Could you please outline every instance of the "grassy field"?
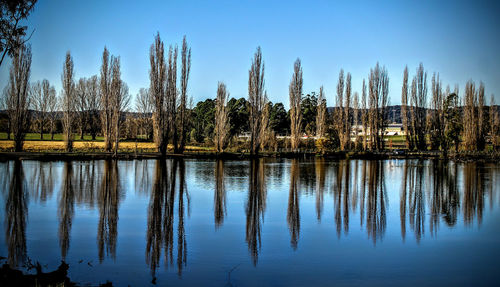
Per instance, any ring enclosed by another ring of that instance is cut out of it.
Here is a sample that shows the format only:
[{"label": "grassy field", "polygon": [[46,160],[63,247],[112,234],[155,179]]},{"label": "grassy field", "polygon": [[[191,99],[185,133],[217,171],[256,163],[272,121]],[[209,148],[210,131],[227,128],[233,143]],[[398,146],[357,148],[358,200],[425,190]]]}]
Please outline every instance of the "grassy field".
[{"label": "grassy field", "polygon": [[[25,139],[28,141],[40,140],[40,134],[38,133],[27,133]],[[54,141],[61,141],[63,140],[63,136],[60,132],[59,134],[54,134]],[[51,135],[47,133],[44,133],[43,141],[52,141],[51,139]],[[0,140],[6,140],[7,138],[7,133],[3,132],[0,132]],[[90,135],[84,135],[84,141],[91,141],[92,139]],[[101,136],[97,136],[95,141],[104,141],[104,138]],[[74,138],[75,141],[80,141],[80,135],[75,135]],[[11,137],[12,139],[12,134]]]},{"label": "grassy field", "polygon": [[[24,142],[24,150],[27,151],[39,152],[46,151],[64,151],[64,141],[39,141],[41,140],[34,141],[28,140]],[[132,152],[136,150],[142,152],[149,152],[156,151],[154,143],[144,142],[120,142],[119,147],[120,151]],[[78,141],[74,143],[74,151],[86,152],[101,151],[104,149],[104,142],[94,141]],[[12,150],[14,145],[12,141],[4,140],[0,142],[0,149],[5,151]]]},{"label": "grassy field", "polygon": [[[64,151],[64,142],[62,139],[62,134],[54,134],[54,140],[50,140],[50,134],[44,135],[44,140],[40,140],[40,135],[35,133],[28,133],[24,145],[23,150],[33,152],[60,152]],[[75,152],[100,152],[104,150],[104,142],[103,137],[97,137],[95,141],[92,141],[90,136],[85,136],[83,142],[78,135],[75,137],[74,148]],[[119,152],[156,152],[156,145],[152,142],[135,142],[128,141],[119,143]],[[0,151],[12,151],[14,144],[12,140],[7,140],[7,133],[0,133]],[[213,151],[213,148],[196,146],[186,146],[186,151],[197,152],[209,152]],[[170,144],[168,149],[174,149]]]},{"label": "grassy field", "polygon": [[[54,134],[54,140],[50,140],[50,134],[44,134],[44,139],[40,141],[40,134],[36,133],[27,133],[24,145],[24,150],[34,152],[60,152],[64,151],[64,144],[62,134]],[[75,152],[99,152],[104,150],[104,140],[102,136],[98,136],[95,141],[92,141],[90,135],[85,135],[84,140],[80,140],[80,135],[75,135],[74,148]],[[119,148],[120,152],[155,152],[156,148],[154,143],[141,141],[137,142],[129,141],[120,142]],[[7,134],[3,131],[0,135],[0,151],[11,151],[13,148],[13,140],[7,140]],[[385,137],[388,142],[392,142],[393,146],[392,148],[400,148],[404,143],[406,137],[398,135],[399,136],[389,136]],[[186,147],[186,151],[197,152],[213,152],[215,148],[190,145]],[[170,145],[168,149],[173,149]]]},{"label": "grassy field", "polygon": [[[40,152],[60,152],[64,151],[64,141],[28,141],[30,140],[24,142],[23,151]],[[119,142],[119,152],[156,152],[156,147],[154,143],[150,142]],[[74,152],[99,152],[104,150],[104,142],[78,141],[74,143]],[[214,149],[209,147],[189,146],[186,146],[186,151],[197,152],[210,152]],[[14,145],[13,141],[3,140],[0,143],[0,151],[11,151]],[[169,144],[169,150],[174,148]]]}]

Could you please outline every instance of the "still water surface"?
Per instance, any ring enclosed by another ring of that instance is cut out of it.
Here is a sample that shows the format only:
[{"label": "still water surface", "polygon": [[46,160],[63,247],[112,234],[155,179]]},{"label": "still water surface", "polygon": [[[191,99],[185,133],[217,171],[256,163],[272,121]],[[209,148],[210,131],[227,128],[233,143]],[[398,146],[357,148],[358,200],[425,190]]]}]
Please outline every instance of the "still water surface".
[{"label": "still water surface", "polygon": [[427,160],[346,161],[261,159],[250,161],[156,160],[47,162],[33,161],[9,161],[0,163],[0,211],[3,227],[0,236],[0,262],[21,268],[27,260],[38,261],[48,270],[55,270],[62,260],[70,264],[69,277],[80,284],[97,284],[109,281],[116,285],[149,285],[155,277],[155,284],[216,286],[361,285],[496,285],[500,278],[500,164],[442,162]]}]

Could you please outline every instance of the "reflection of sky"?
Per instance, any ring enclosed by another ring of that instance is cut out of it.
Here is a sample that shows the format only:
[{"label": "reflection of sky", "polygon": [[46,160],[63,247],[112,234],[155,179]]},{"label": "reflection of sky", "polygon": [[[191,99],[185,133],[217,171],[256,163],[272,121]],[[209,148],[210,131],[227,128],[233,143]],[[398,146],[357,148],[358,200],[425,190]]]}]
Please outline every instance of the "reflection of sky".
[{"label": "reflection of sky", "polygon": [[[30,29],[36,29],[31,40],[33,51],[32,81],[46,78],[60,90],[62,66],[66,51],[70,50],[74,58],[76,77],[88,77],[99,72],[103,47],[107,46],[112,54],[121,56],[122,76],[134,96],[141,87],[149,87],[149,48],[158,30],[166,44],[180,44],[185,34],[192,49],[192,68],[188,93],[197,101],[215,97],[217,81],[225,81],[232,97],[246,97],[250,62],[256,47],[261,44],[266,68],[266,86],[271,102],[281,101],[288,107],[288,88],[295,59],[300,56],[304,69],[304,92],[318,91],[320,86],[324,84],[329,106],[334,106],[333,97],[340,68],[353,74],[353,91],[361,91],[362,80],[378,60],[388,68],[390,80],[390,97],[393,104],[399,104],[404,66],[409,65],[410,77],[421,61],[429,72],[429,85],[432,72],[440,72],[444,87],[458,83],[463,93],[466,80],[485,81],[488,99],[491,94],[500,95],[500,72],[498,68],[500,44],[500,22],[498,1],[485,0],[481,1],[298,1],[225,1],[39,1],[29,20]],[[0,69],[0,90],[4,87],[7,80],[8,61]]]},{"label": "reflection of sky", "polygon": [[[429,228],[430,214],[429,202],[425,199],[425,233],[417,245],[414,233],[407,222],[406,241],[402,241],[400,228],[399,197],[403,175],[403,161],[391,160],[384,163],[384,173],[387,196],[386,208],[387,222],[385,233],[374,243],[366,231],[366,213],[362,227],[360,223],[359,206],[349,212],[349,229],[347,234],[342,230],[339,238],[336,233],[334,204],[332,186],[335,182],[334,168],[338,163],[326,163],[325,193],[321,223],[316,218],[316,198],[314,193],[305,193],[303,185],[299,184],[301,226],[297,251],[292,251],[286,218],[289,190],[291,161],[283,160],[282,178],[274,178],[279,171],[266,172],[267,196],[262,229],[262,247],[259,253],[257,267],[253,266],[245,239],[246,203],[248,196],[248,161],[229,161],[225,163],[225,179],[227,195],[227,214],[221,227],[214,229],[214,161],[187,160],[186,165],[186,178],[190,201],[191,216],[185,218],[185,232],[187,240],[187,265],[180,280],[176,273],[177,219],[177,202],[174,208],[174,263],[169,269],[164,266],[164,254],[160,256],[161,267],[157,270],[158,282],[190,285],[210,282],[224,286],[228,271],[237,266],[231,276],[233,285],[277,284],[290,285],[352,284],[399,285],[408,283],[430,285],[454,284],[463,285],[491,283],[498,267],[496,260],[499,253],[500,232],[497,184],[500,174],[497,166],[488,170],[494,180],[492,185],[494,200],[491,206],[487,195],[484,199],[484,211],[482,223],[479,227],[475,218],[471,226],[464,227],[462,208],[459,209],[457,225],[449,227],[441,220],[437,232],[432,236]],[[115,261],[107,256],[101,265],[98,261],[96,235],[100,209],[76,201],[68,257],[71,279],[81,282],[104,282],[108,280],[118,284],[142,285],[152,279],[145,258],[145,246],[147,219],[150,191],[138,192],[135,187],[137,178],[133,170],[145,163],[140,161],[119,162],[119,178],[124,196],[119,204],[118,235]],[[64,163],[55,161],[52,165],[56,182],[54,194],[44,204],[31,196],[29,203],[27,235],[28,256],[52,268],[59,266],[60,250],[58,243],[58,202]],[[301,161],[299,180],[306,176],[315,177],[314,163]],[[431,192],[428,183],[432,175],[429,161],[424,161],[424,196]],[[27,181],[33,174],[38,162],[25,161],[23,165]],[[0,255],[6,257],[5,230],[4,224],[0,237]],[[362,161],[351,161],[351,178],[354,178],[354,167],[358,163],[358,177],[361,177]],[[138,175],[153,178],[155,161],[148,161],[148,175]],[[2,190],[0,213],[4,216],[6,190]],[[271,160],[265,164],[265,170],[278,168]],[[463,188],[461,165],[459,165],[459,191]],[[6,163],[0,163],[0,171],[4,171]],[[75,166],[89,163],[75,162]],[[184,207],[187,214],[187,200]]]}]

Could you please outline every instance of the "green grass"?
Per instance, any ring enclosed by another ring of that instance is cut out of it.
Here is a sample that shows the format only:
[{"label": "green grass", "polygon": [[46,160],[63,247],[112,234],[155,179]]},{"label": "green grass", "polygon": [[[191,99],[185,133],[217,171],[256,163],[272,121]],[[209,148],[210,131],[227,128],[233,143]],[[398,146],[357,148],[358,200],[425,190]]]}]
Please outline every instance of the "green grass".
[{"label": "green grass", "polygon": [[[40,140],[40,134],[38,133],[27,133],[26,136],[25,140]],[[60,133],[56,133],[58,134],[54,134],[54,141],[62,141],[64,136]],[[7,133],[3,132],[0,132],[0,140],[7,140]],[[46,141],[51,141],[51,135],[48,133],[44,133],[44,137],[43,140]],[[83,141],[91,141],[92,139],[90,135],[84,135],[84,137]],[[96,141],[104,141],[104,137],[100,136],[96,136]],[[75,141],[80,141],[80,135],[75,135],[74,138]],[[12,140],[12,136],[11,134],[11,138]]]}]

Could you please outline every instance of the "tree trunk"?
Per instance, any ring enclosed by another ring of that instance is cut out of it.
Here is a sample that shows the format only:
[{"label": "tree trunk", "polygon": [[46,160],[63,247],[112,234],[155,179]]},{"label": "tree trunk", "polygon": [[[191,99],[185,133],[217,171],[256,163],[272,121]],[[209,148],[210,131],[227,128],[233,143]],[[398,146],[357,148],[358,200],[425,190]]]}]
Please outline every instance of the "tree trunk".
[{"label": "tree trunk", "polygon": [[54,124],[55,123],[51,122],[51,128],[50,132],[51,136],[51,140],[54,140]]}]

